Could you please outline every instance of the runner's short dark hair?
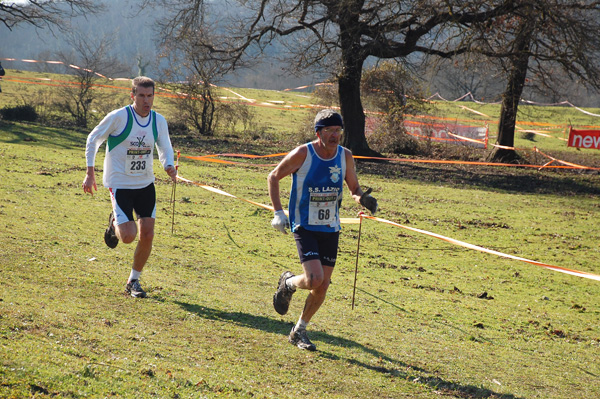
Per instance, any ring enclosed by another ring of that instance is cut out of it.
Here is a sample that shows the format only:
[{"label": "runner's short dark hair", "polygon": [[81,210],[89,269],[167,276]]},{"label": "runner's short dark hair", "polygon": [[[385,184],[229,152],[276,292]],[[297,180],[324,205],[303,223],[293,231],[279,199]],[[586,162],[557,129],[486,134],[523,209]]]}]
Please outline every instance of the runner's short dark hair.
[{"label": "runner's short dark hair", "polygon": [[142,76],[138,76],[132,80],[132,92],[135,96],[136,90],[138,86],[145,87],[152,87],[154,92],[155,84],[154,80],[148,77]]}]

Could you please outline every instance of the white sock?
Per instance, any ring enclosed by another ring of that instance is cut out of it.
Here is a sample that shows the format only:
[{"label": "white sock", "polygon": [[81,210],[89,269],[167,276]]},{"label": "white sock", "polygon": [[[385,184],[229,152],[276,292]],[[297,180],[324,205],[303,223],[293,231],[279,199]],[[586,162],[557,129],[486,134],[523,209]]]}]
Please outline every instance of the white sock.
[{"label": "white sock", "polygon": [[292,281],[291,281],[293,277],[289,277],[291,278],[286,279],[285,283],[287,287],[288,288],[293,291],[295,291],[297,287],[293,283]]},{"label": "white sock", "polygon": [[132,269],[130,274],[128,282],[130,282],[133,280],[139,280],[141,272],[136,270]]},{"label": "white sock", "polygon": [[297,323],[295,327],[295,331],[301,330],[305,330],[307,326],[308,323],[303,320],[300,318]]}]

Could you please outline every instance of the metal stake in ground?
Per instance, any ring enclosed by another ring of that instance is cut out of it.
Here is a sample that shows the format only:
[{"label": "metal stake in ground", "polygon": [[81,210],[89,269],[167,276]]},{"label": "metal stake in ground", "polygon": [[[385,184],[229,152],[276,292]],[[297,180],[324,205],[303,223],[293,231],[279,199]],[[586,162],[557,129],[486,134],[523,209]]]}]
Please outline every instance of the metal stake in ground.
[{"label": "metal stake in ground", "polygon": [[177,153],[177,159],[175,169],[176,167],[176,177],[173,183],[171,199],[172,205],[172,234],[174,234],[174,228],[175,208],[176,190],[179,164],[180,152],[179,150]]},{"label": "metal stake in ground", "polygon": [[364,212],[360,212],[358,216],[360,221],[359,224],[359,230],[357,248],[356,255],[355,274],[354,279],[354,283],[352,299],[352,310],[354,310],[355,296],[356,287],[357,279],[357,273],[359,256],[360,244],[361,235],[361,231],[363,216]]}]

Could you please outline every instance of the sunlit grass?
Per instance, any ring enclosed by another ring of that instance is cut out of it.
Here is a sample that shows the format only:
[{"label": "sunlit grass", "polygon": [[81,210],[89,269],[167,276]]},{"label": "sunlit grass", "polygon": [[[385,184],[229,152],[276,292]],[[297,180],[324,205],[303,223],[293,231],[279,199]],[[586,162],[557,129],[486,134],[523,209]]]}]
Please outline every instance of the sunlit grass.
[{"label": "sunlit grass", "polygon": [[[358,225],[344,225],[338,261],[327,300],[308,328],[319,351],[308,354],[288,344],[286,336],[301,311],[306,293],[296,293],[289,314],[281,317],[272,310],[271,297],[282,270],[300,271],[293,237],[276,232],[270,225],[271,213],[248,203],[185,184],[177,184],[174,231],[171,235],[171,185],[157,166],[157,230],[153,252],[141,280],[150,297],[139,301],[122,294],[134,247],[121,244],[112,251],[101,240],[111,202],[103,187],[92,197],[82,193],[85,133],[5,121],[0,127],[0,255],[2,274],[0,288],[0,397],[257,397],[362,398],[366,397],[557,398],[594,398],[599,396],[597,351],[600,344],[598,282],[555,272],[540,267],[461,248],[441,240],[370,220],[362,221],[360,253],[356,264]],[[598,175],[569,172],[358,162],[360,184],[373,188],[380,205],[382,218],[507,253],[565,267],[599,274],[597,228],[599,186]],[[212,164],[181,158],[180,175],[256,202],[269,203],[265,179],[270,168]],[[346,198],[341,217],[355,217],[360,208]],[[351,307],[356,266],[358,271],[354,311]],[[229,144],[244,148],[245,143],[230,138]],[[184,154],[197,154],[197,148],[181,148]]]}]

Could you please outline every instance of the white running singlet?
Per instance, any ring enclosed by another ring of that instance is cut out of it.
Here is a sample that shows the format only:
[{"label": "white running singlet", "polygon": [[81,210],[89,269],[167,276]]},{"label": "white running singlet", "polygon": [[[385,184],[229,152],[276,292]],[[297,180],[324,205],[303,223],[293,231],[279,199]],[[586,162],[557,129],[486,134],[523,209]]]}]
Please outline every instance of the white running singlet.
[{"label": "white running singlet", "polygon": [[103,183],[105,187],[128,189],[136,189],[143,188],[154,182],[153,163],[155,144],[158,151],[159,160],[163,166],[174,165],[174,155],[168,132],[167,122],[163,116],[152,110],[147,117],[142,117],[135,113],[134,108],[130,105],[111,112],[97,125],[87,138],[86,149],[86,156],[87,166],[94,166],[96,155],[101,144],[107,140],[104,164]]}]

